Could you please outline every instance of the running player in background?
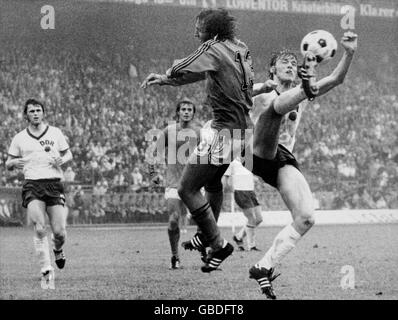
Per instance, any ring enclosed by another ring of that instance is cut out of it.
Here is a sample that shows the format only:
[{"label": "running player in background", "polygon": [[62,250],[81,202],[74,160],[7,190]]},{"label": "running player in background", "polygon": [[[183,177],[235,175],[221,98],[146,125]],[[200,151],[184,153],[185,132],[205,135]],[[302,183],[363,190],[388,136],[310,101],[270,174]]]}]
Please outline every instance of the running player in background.
[{"label": "running player in background", "polygon": [[226,184],[233,190],[235,201],[242,210],[247,220],[246,225],[241,228],[233,237],[234,242],[236,243],[240,252],[245,250],[243,243],[244,238],[247,236],[247,246],[249,251],[261,251],[256,247],[255,236],[255,228],[263,222],[262,217],[261,207],[258,202],[254,189],[254,177],[251,171],[250,171],[244,167],[239,159],[235,159],[230,165],[224,175]]},{"label": "running player in background", "polygon": [[62,165],[72,160],[72,155],[65,137],[59,129],[49,125],[44,122],[45,109],[42,103],[33,99],[28,99],[24,106],[24,116],[28,123],[28,127],[14,136],[10,145],[6,164],[7,170],[23,169],[25,181],[22,188],[22,204],[27,210],[28,219],[34,224],[34,246],[39,259],[43,283],[50,284],[54,279],[54,270],[51,263],[46,227],[46,213],[48,216],[52,232],[52,242],[56,265],[60,269],[64,268],[66,260],[63,249],[66,237],[66,214],[64,188],[60,181],[63,176]]},{"label": "running player in background", "polygon": [[[179,195],[190,211],[192,218],[198,226],[202,233],[197,233],[191,241],[191,248],[202,250],[206,247],[210,247],[205,264],[201,269],[204,273],[216,270],[219,266],[233,251],[233,246],[222,238],[216,222],[222,203],[223,195],[221,179],[229,164],[235,157],[241,154],[245,130],[253,126],[248,113],[252,106],[253,72],[251,56],[247,46],[235,37],[235,19],[224,9],[203,9],[196,18],[195,35],[202,44],[196,51],[184,59],[176,60],[166,74],[159,74],[151,73],[142,84],[142,88],[153,85],[170,85],[175,86],[187,84],[198,81],[207,80],[206,89],[207,95],[206,104],[212,108],[214,119],[208,122],[201,131],[201,141],[184,169],[178,188]],[[200,193],[201,187],[205,187],[206,197]],[[242,134],[239,138],[234,137],[235,130]],[[225,135],[225,131],[229,132],[231,136]]]},{"label": "running player in background", "polygon": [[[177,122],[169,125],[164,129],[154,144],[153,148],[157,151],[158,156],[162,156],[162,161],[164,157],[167,165],[165,184],[165,197],[167,204],[167,210],[169,214],[168,229],[168,234],[171,251],[171,258],[170,269],[180,269],[180,260],[178,246],[181,231],[180,228],[180,221],[187,213],[187,208],[179,197],[177,189],[179,180],[181,178],[184,167],[188,158],[187,154],[181,154],[183,145],[187,143],[186,138],[189,138],[189,151],[193,151],[198,144],[200,133],[200,124],[193,120],[196,110],[195,104],[190,99],[183,99],[177,103],[176,110],[176,114]],[[154,165],[150,164],[149,169],[153,183],[159,184],[159,177]]]},{"label": "running player in background", "polygon": [[[293,222],[281,230],[275,238],[272,245],[261,260],[249,270],[250,277],[257,280],[263,293],[269,298],[276,299],[271,282],[277,277],[273,275],[275,266],[294,248],[297,243],[314,224],[314,201],[308,184],[300,170],[298,163],[292,153],[295,141],[295,136],[300,119],[307,103],[306,99],[312,99],[316,96],[323,95],[343,82],[347,73],[357,47],[357,35],[349,31],[341,38],[341,44],[345,50],[341,59],[334,71],[328,76],[317,81],[315,79],[315,72],[316,62],[314,55],[305,56],[303,67],[299,68],[302,80],[302,86],[295,86],[297,74],[297,57],[289,51],[283,51],[273,56],[270,65],[270,79],[263,84],[259,84],[256,92],[274,87],[275,91],[255,97],[255,106],[252,113],[252,118],[255,123],[253,142],[253,173],[278,190],[292,215]],[[315,90],[307,90],[309,81],[316,86]]]}]

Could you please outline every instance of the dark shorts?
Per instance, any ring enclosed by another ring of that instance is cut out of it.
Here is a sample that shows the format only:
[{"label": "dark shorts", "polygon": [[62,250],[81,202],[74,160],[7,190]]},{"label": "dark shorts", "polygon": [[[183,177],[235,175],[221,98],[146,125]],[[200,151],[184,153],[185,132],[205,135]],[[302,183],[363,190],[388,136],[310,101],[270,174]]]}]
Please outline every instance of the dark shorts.
[{"label": "dark shorts", "polygon": [[274,187],[277,188],[277,181],[279,169],[286,165],[292,165],[300,171],[299,165],[293,154],[287,149],[283,146],[279,144],[277,150],[276,157],[272,160],[262,159],[253,154],[253,168],[252,173],[262,178],[265,182]]},{"label": "dark shorts", "polygon": [[65,202],[64,188],[62,184],[59,179],[42,179],[40,180],[26,180],[22,188],[22,206],[27,208],[28,204],[33,200],[39,200],[45,202],[46,206],[51,206],[60,205],[64,206]]},{"label": "dark shorts", "polygon": [[234,194],[235,201],[241,209],[246,209],[253,208],[259,206],[256,195],[253,191],[236,190],[235,189]]}]

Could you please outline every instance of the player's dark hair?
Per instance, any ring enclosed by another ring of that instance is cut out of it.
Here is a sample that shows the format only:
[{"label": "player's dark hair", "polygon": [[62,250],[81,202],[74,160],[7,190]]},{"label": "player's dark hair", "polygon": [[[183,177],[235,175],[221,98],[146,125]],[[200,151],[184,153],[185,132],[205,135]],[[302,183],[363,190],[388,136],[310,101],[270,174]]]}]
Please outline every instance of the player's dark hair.
[{"label": "player's dark hair", "polygon": [[187,98],[183,98],[177,103],[176,108],[176,120],[180,119],[178,114],[180,110],[182,104],[188,104],[193,106],[193,111],[195,115],[196,111],[196,107],[195,103],[191,100]]},{"label": "player's dark hair", "polygon": [[45,113],[45,109],[43,103],[42,103],[37,100],[33,99],[29,99],[25,102],[24,107],[24,112],[25,116],[27,114],[27,110],[29,105],[37,105],[41,106],[43,113]]},{"label": "player's dark hair", "polygon": [[196,20],[200,22],[203,28],[203,32],[207,32],[209,39],[211,39],[217,36],[217,39],[222,41],[225,40],[233,40],[235,36],[236,32],[236,25],[235,23],[236,19],[232,16],[229,13],[226,9],[222,8],[215,9],[204,9],[197,15]]},{"label": "player's dark hair", "polygon": [[276,62],[280,59],[286,57],[293,57],[298,63],[298,59],[296,53],[291,50],[287,49],[284,49],[278,52],[273,52],[271,56],[269,67],[269,78],[272,79],[273,79],[274,74],[271,72],[271,68],[276,65]]}]

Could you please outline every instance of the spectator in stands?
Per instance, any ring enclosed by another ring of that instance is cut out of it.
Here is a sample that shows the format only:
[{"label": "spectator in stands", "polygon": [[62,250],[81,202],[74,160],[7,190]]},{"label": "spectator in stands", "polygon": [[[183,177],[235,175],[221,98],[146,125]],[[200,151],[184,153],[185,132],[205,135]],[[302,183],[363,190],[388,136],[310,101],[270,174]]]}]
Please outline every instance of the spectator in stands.
[{"label": "spectator in stands", "polygon": [[131,175],[132,177],[133,183],[133,187],[136,189],[140,188],[143,184],[143,177],[138,167],[135,167]]},{"label": "spectator in stands", "polygon": [[99,213],[100,223],[104,223],[106,218],[105,215],[106,217],[107,200],[105,196],[103,195],[101,195],[99,199]]},{"label": "spectator in stands", "polygon": [[373,198],[375,205],[374,209],[384,209],[388,208],[388,207],[387,203],[381,191],[377,191],[374,196]]},{"label": "spectator in stands", "polygon": [[105,180],[101,180],[103,181],[97,181],[96,185],[93,188],[93,193],[94,195],[100,197],[98,196],[104,195],[106,194],[108,187],[107,189],[107,184]]},{"label": "spectator in stands", "polygon": [[124,201],[124,195],[122,194],[120,194],[119,199],[118,209],[117,209],[119,214],[120,222],[124,222],[123,223],[127,222],[128,215],[127,214],[128,210],[128,206],[127,202]]},{"label": "spectator in stands", "polygon": [[74,195],[75,197],[75,189],[73,185],[71,185],[68,191],[67,198],[67,203],[68,219],[68,223],[74,224],[78,224],[79,222],[79,211],[77,210],[75,210]]},{"label": "spectator in stands", "polygon": [[94,195],[92,195],[89,211],[89,217],[90,223],[99,224],[97,223],[101,223],[105,222],[103,220],[105,216],[105,212],[103,207],[102,204],[101,197],[104,197],[102,196],[98,197]]},{"label": "spectator in stands", "polygon": [[[118,171],[118,172],[114,177],[113,181],[114,189],[117,192],[121,192],[124,190],[125,184],[125,176],[123,171]],[[118,169],[121,170],[121,169],[122,168]]]},{"label": "spectator in stands", "polygon": [[377,206],[376,205],[372,198],[364,186],[363,186],[359,188],[358,193],[355,194],[352,199],[352,202],[355,209],[360,209],[358,208],[367,209],[373,209]]},{"label": "spectator in stands", "polygon": [[65,182],[74,182],[75,178],[76,175],[71,166],[68,166],[64,173],[64,176]]},{"label": "spectator in stands", "polygon": [[73,198],[74,205],[73,209],[72,214],[74,221],[78,222],[81,221],[85,223],[89,222],[84,218],[84,200],[83,196],[84,192],[79,185],[78,187],[75,194]]}]

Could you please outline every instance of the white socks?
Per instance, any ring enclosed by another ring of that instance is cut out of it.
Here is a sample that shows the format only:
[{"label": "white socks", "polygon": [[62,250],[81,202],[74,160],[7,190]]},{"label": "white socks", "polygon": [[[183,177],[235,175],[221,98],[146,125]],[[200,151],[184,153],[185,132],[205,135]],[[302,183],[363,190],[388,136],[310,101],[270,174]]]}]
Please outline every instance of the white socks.
[{"label": "white socks", "polygon": [[268,270],[272,268],[284,258],[295,246],[298,241],[302,236],[294,229],[292,225],[288,225],[279,232],[275,238],[271,247],[266,253],[262,259],[258,263],[260,267],[264,267]]},{"label": "white socks", "polygon": [[254,247],[256,246],[255,241],[255,228],[254,226],[250,226],[246,225],[245,227],[247,236],[247,245],[249,250]]},{"label": "white socks", "polygon": [[49,248],[48,240],[47,236],[43,237],[44,238],[39,238],[35,235],[33,240],[36,253],[39,259],[41,270],[42,273],[46,271],[51,270],[53,269],[51,265],[50,255]]},{"label": "white socks", "polygon": [[236,235],[236,236],[239,240],[243,240],[246,235],[246,226],[243,226]]},{"label": "white socks", "polygon": [[249,250],[251,248],[256,246],[255,241],[255,226],[251,226],[245,225],[246,226],[242,227],[236,235],[237,239],[242,240],[247,236],[247,245]]}]

